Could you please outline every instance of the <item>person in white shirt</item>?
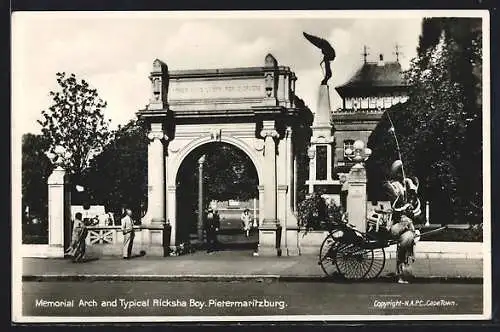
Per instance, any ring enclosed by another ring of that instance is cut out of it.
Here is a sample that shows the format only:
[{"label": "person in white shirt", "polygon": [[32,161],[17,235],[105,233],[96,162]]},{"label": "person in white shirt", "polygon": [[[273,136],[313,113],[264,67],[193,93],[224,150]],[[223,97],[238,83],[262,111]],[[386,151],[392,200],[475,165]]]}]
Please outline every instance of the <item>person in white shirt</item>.
[{"label": "person in white shirt", "polygon": [[123,243],[123,259],[130,259],[131,255],[135,233],[134,230],[134,224],[132,218],[131,219],[132,212],[130,209],[126,209],[126,214],[121,220],[121,227],[123,234],[124,238]]},{"label": "person in white shirt", "polygon": [[242,222],[243,229],[245,233],[246,237],[249,237],[249,234],[252,221],[252,218],[249,212],[249,209],[245,209],[240,218],[241,218]]}]

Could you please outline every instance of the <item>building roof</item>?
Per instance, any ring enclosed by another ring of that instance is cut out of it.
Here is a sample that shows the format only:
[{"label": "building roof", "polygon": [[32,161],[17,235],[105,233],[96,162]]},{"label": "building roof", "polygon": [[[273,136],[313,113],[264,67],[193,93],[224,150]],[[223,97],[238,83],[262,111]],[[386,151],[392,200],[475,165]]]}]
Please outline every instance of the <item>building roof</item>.
[{"label": "building roof", "polygon": [[403,80],[401,64],[397,62],[387,62],[382,64],[370,62],[367,62],[357,71],[348,82],[335,88],[341,95],[348,90],[354,90],[370,88],[385,88],[402,87],[406,86]]}]

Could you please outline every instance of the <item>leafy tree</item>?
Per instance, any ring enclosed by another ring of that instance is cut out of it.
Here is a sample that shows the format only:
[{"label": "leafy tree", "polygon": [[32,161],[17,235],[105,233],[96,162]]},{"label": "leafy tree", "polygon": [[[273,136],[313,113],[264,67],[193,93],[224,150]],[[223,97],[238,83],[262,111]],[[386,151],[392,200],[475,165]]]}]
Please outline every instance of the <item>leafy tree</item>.
[{"label": "leafy tree", "polygon": [[145,213],[147,201],[147,147],[148,143],[145,129],[132,120],[124,126],[120,126],[114,134],[114,138],[109,144],[105,146],[102,152],[91,161],[89,169],[85,173],[82,181],[88,189],[89,193],[89,197],[92,202],[98,203],[104,205],[112,211],[119,212],[123,206],[131,207],[133,211]]},{"label": "leafy tree", "polygon": [[197,206],[198,184],[199,175],[198,172],[198,161],[201,156],[205,154],[205,160],[203,168],[203,180],[206,185],[205,196],[205,205],[211,200],[225,201],[231,199],[242,200],[242,201],[258,197],[258,192],[257,188],[259,180],[256,169],[251,160],[243,151],[229,144],[223,143],[209,144],[199,148],[185,158],[178,172],[177,182],[184,199],[194,202],[193,208]]},{"label": "leafy tree", "polygon": [[29,206],[30,215],[34,215],[46,221],[47,217],[47,208],[48,194],[47,181],[52,168],[52,164],[45,154],[49,145],[43,136],[32,134],[24,134],[22,140],[22,201],[23,209]]},{"label": "leafy tree", "polygon": [[[401,148],[405,171],[419,177],[421,195],[431,202],[431,213],[433,222],[445,223],[456,222],[481,222],[482,190],[482,141],[481,66],[482,56],[480,19],[424,18],[418,51],[418,57],[412,61],[410,68],[404,75],[409,86],[409,100],[403,105],[399,104],[388,110],[394,124]],[[368,145],[374,152],[367,165],[369,181],[369,191],[371,198],[379,198],[381,194],[379,190],[381,182],[386,176],[391,163],[397,158],[394,140],[389,132],[390,124],[386,115],[382,119],[370,137]]]},{"label": "leafy tree", "polygon": [[42,111],[42,120],[37,121],[42,127],[42,135],[49,142],[48,153],[58,154],[57,147],[61,146],[66,152],[62,158],[62,163],[66,170],[78,178],[88,166],[90,159],[106,145],[110,138],[109,124],[110,120],[105,120],[103,110],[108,104],[99,97],[96,89],[91,88],[85,80],[78,81],[74,73],[67,76],[65,72],[56,74],[59,91],[50,91],[54,103],[48,109]]}]

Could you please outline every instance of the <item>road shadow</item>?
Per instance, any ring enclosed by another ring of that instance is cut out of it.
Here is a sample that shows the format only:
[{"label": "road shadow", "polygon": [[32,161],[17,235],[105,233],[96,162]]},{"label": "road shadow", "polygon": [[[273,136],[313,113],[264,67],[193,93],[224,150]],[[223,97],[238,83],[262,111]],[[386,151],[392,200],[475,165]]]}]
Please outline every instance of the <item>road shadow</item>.
[{"label": "road shadow", "polygon": [[133,259],[143,257],[146,255],[146,251],[142,250],[137,254],[133,254],[127,259]]},{"label": "road shadow", "polygon": [[[311,281],[339,283],[342,284],[359,284],[382,283],[397,283],[397,278],[395,274],[396,273],[392,273],[374,278],[368,279],[350,279],[346,278],[340,274],[337,273],[332,275],[324,277],[320,279],[311,277]],[[418,284],[441,283],[453,283],[476,284],[483,284],[483,278],[452,277],[407,277],[409,284]],[[308,278],[298,278],[298,280],[304,281]]]}]

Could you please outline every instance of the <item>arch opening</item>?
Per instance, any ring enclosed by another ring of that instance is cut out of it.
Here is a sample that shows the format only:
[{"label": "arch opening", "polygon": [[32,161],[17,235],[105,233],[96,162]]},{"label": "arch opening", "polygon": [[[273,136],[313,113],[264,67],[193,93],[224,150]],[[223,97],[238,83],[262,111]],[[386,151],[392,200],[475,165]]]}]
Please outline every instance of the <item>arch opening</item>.
[{"label": "arch opening", "polygon": [[[207,142],[193,148],[182,159],[176,173],[176,244],[196,242],[206,244],[206,220],[208,208],[215,208],[218,212],[220,219],[220,226],[217,233],[218,249],[224,250],[231,249],[250,249],[254,250],[258,243],[258,232],[256,227],[259,219],[259,189],[259,177],[257,168],[252,159],[243,149],[229,142]],[[202,165],[202,215],[203,225],[199,224],[199,183],[200,159],[204,155],[204,161]],[[250,228],[248,232],[244,229],[241,214],[248,209],[250,216]],[[204,235],[200,240],[199,236],[200,232]]]}]

